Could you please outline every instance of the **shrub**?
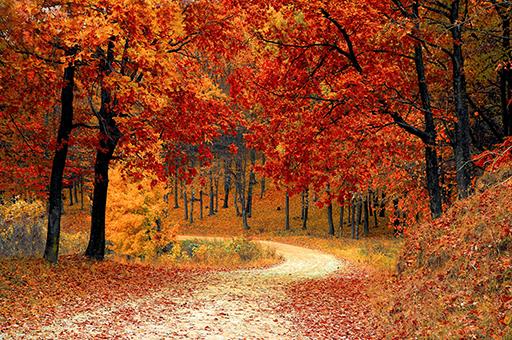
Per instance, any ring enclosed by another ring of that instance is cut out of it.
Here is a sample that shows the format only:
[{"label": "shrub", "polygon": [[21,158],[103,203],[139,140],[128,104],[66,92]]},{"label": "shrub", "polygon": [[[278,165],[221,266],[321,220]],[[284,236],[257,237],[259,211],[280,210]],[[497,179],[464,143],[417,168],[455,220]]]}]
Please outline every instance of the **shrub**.
[{"label": "shrub", "polygon": [[191,240],[177,241],[167,245],[160,250],[162,254],[161,259],[169,261],[173,263],[206,265],[207,266],[234,267],[243,267],[249,264],[259,263],[268,264],[277,262],[278,257],[273,249],[269,249],[247,239],[233,239],[228,241],[210,240]]},{"label": "shrub", "polygon": [[46,229],[45,224],[45,209],[43,204],[39,201],[32,201],[17,199],[12,203],[6,203],[0,206],[0,256],[17,257],[41,256],[44,250]]}]

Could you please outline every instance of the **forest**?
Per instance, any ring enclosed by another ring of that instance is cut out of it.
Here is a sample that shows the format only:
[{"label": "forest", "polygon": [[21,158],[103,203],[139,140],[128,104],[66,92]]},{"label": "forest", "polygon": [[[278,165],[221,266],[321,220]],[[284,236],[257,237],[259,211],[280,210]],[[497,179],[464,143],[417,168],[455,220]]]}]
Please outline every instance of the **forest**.
[{"label": "forest", "polygon": [[409,339],[426,338],[511,339],[512,333],[512,2],[501,0],[290,0],[0,0],[0,339],[206,339]]}]

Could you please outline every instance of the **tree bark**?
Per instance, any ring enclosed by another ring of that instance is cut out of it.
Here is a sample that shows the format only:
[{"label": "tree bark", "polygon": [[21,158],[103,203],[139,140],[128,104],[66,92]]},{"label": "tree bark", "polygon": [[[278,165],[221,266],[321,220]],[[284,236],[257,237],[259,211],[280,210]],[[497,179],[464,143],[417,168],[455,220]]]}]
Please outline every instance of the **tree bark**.
[{"label": "tree bark", "polygon": [[200,218],[202,221],[203,217],[203,190],[200,190],[199,196],[200,210]]},{"label": "tree bark", "polygon": [[362,198],[360,194],[358,194],[357,201],[357,210],[355,232],[355,239],[358,240],[359,238],[359,231],[362,219]]},{"label": "tree bark", "polygon": [[222,209],[223,208],[225,209],[229,207],[229,196],[231,185],[231,173],[230,175],[231,162],[228,163],[225,159],[224,162],[224,197]]},{"label": "tree bark", "polygon": [[183,197],[184,213],[184,217],[185,221],[188,221],[189,216],[188,209],[188,204],[187,193],[186,186],[183,191]]},{"label": "tree bark", "polygon": [[218,212],[219,210],[219,180],[217,176],[214,180],[215,186],[215,212]]},{"label": "tree bark", "polygon": [[382,196],[380,202],[380,209],[379,216],[381,217],[385,217],[386,215],[386,195],[384,191],[382,191]]},{"label": "tree bark", "polygon": [[246,208],[248,218],[252,217],[253,196],[254,186],[256,183],[256,179],[254,171],[254,167],[256,162],[256,154],[255,150],[251,150],[250,152],[251,170],[250,168],[249,181],[248,186]]},{"label": "tree bark", "polygon": [[74,202],[73,197],[73,185],[71,184],[68,189],[69,189],[69,206],[73,206]]},{"label": "tree bark", "polygon": [[80,180],[80,197],[81,209],[83,212],[84,208],[84,187],[83,178],[81,175]]},{"label": "tree bark", "polygon": [[342,236],[342,232],[344,224],[344,203],[343,201],[339,208],[339,229],[338,236],[340,237]]},{"label": "tree bark", "polygon": [[350,207],[351,225],[351,238],[354,239],[356,238],[356,225],[355,227],[356,221],[355,213],[356,209],[356,200],[354,196],[351,201]]},{"label": "tree bark", "polygon": [[286,192],[285,197],[285,230],[290,230],[290,209],[289,194],[290,193]]},{"label": "tree bark", "polygon": [[463,20],[459,18],[460,4],[460,0],[453,1],[450,13],[451,33],[453,41],[453,47],[452,60],[453,68],[453,88],[455,104],[455,109],[457,118],[455,140],[455,149],[456,177],[458,193],[459,198],[467,198],[471,193],[471,181],[472,171],[471,148],[470,126],[466,85],[464,66],[464,59],[462,47],[462,42]]},{"label": "tree bark", "polygon": [[309,206],[309,191],[307,188],[304,192],[304,197],[303,216],[303,220],[302,229],[305,230],[307,229],[308,216]]},{"label": "tree bark", "polygon": [[215,203],[214,201],[215,197],[214,193],[213,176],[213,172],[210,168],[209,175],[209,216],[211,216],[215,215]]},{"label": "tree bark", "polygon": [[[263,199],[265,191],[266,191],[266,179],[263,175],[260,180],[260,199]],[[264,153],[262,156],[262,166],[264,166],[266,162],[266,158]]]},{"label": "tree bark", "polygon": [[192,225],[194,222],[194,216],[193,218],[194,212],[194,205],[195,197],[194,188],[192,185],[191,190],[190,207],[189,221]]},{"label": "tree bark", "polygon": [[365,197],[364,202],[363,200],[364,218],[363,222],[364,230],[364,235],[367,236],[368,236],[369,232],[369,201],[370,203],[369,197]]},{"label": "tree bark", "polygon": [[178,192],[179,186],[179,172],[178,163],[176,160],[176,166],[174,182],[174,209],[178,209],[179,207],[179,190]]},{"label": "tree bark", "polygon": [[328,229],[328,234],[332,236],[336,235],[335,234],[335,231],[333,217],[333,209],[330,192],[330,185],[327,185],[327,189],[326,190],[328,194],[329,200],[329,202],[327,208]]},{"label": "tree bark", "polygon": [[[94,182],[93,204],[91,218],[91,230],[89,242],[85,255],[91,259],[99,260],[103,260],[105,253],[105,219],[108,189],[108,177],[110,161],[111,161],[116,147],[121,135],[116,123],[112,100],[110,92],[104,87],[102,78],[101,83],[101,106],[98,115],[100,129],[99,134],[99,147],[96,154]],[[114,40],[110,39],[108,45],[106,59],[102,61],[101,68],[102,75],[106,75],[110,74],[114,60]]]},{"label": "tree bark", "polygon": [[510,55],[511,23],[508,5],[505,8],[495,5],[496,10],[501,19],[502,37],[502,49],[508,58],[499,72],[500,90],[502,115],[503,133],[504,136],[512,136],[512,118],[511,114],[512,104],[512,73],[510,59]]},{"label": "tree bark", "polygon": [[76,68],[72,65],[68,65],[64,71],[64,80],[65,84],[61,92],[61,116],[57,138],[57,146],[52,163],[52,168],[50,180],[48,203],[49,201],[47,236],[44,255],[44,258],[51,263],[57,263],[59,250],[60,232],[60,226],[62,206],[61,196],[62,194],[62,182],[68,150],[68,143],[73,126],[74,76]]}]

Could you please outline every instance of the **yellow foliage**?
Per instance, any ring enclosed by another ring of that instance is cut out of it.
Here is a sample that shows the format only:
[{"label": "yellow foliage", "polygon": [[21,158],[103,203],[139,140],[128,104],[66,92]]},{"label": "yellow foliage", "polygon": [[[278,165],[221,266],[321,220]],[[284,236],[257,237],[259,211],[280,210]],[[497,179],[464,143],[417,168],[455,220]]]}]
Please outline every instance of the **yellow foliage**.
[{"label": "yellow foliage", "polygon": [[172,240],[174,231],[164,225],[167,206],[163,199],[165,192],[164,184],[159,183],[152,188],[151,183],[153,178],[147,176],[139,182],[133,182],[123,177],[119,169],[112,169],[110,177],[110,186],[108,195],[107,214],[107,239],[113,243],[112,249],[115,253],[125,255],[147,257],[154,257],[159,247]]}]

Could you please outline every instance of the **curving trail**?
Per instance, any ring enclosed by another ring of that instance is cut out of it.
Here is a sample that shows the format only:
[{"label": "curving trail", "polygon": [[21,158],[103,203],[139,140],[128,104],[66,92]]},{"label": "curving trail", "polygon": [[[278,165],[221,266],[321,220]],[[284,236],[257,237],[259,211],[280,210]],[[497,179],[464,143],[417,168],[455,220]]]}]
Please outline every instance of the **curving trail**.
[{"label": "curving trail", "polygon": [[[64,320],[58,320],[38,331],[34,338],[55,338],[65,336],[65,338],[95,338],[101,336],[132,339],[238,339],[242,338],[259,339],[299,339],[305,337],[294,321],[294,316],[280,311],[280,307],[286,300],[285,288],[287,284],[298,281],[323,277],[335,272],[342,267],[342,263],[333,256],[322,252],[295,246],[269,241],[260,241],[263,245],[274,248],[279,255],[283,256],[284,262],[270,268],[208,274],[195,277],[190,288],[176,289],[164,289],[158,293],[139,299],[125,301],[117,305],[106,306],[79,314]],[[200,237],[181,235],[181,239],[196,239]]]}]

